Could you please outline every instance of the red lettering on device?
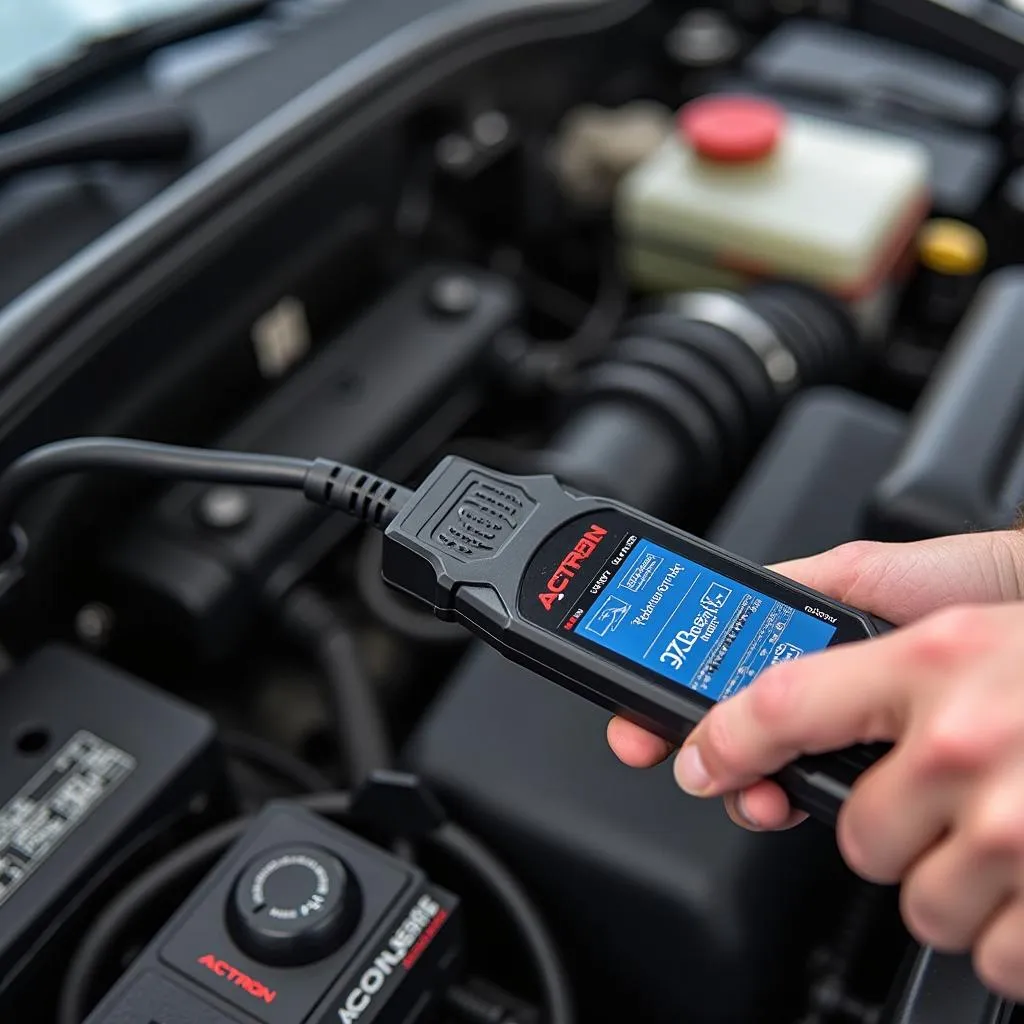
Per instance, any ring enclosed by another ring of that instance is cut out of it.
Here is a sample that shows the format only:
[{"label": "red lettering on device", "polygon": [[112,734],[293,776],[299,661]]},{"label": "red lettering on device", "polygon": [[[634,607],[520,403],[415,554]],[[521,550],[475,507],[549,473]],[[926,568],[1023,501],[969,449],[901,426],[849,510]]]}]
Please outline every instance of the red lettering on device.
[{"label": "red lettering on device", "polygon": [[550,611],[558,600],[578,571],[582,568],[585,561],[591,556],[607,533],[605,529],[593,523],[577,543],[563,558],[547,583],[547,590],[537,596],[546,611]]},{"label": "red lettering on device", "polygon": [[271,990],[262,983],[254,979],[222,960],[216,958],[211,954],[206,954],[198,959],[198,963],[206,968],[219,977],[224,978],[230,983],[240,988],[248,994],[269,1004],[273,1002],[276,997],[276,990]]}]

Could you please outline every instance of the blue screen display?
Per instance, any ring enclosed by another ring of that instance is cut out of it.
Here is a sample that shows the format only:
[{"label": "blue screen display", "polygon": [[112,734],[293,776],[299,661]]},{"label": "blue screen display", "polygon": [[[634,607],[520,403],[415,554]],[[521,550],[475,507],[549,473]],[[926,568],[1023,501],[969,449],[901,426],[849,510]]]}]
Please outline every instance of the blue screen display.
[{"label": "blue screen display", "polygon": [[725,699],[745,687],[767,666],[827,647],[837,627],[767,596],[647,540],[640,540],[600,591],[592,605],[575,625],[576,634],[714,700]]}]

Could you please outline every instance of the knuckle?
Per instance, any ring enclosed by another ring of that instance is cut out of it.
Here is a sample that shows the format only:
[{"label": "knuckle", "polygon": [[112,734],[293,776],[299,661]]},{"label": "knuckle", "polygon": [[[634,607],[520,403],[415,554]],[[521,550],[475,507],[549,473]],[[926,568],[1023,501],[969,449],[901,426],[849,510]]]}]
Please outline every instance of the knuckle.
[{"label": "knuckle", "polygon": [[946,608],[929,615],[909,631],[910,654],[919,665],[941,669],[960,662],[968,652],[984,645],[990,629],[990,624],[984,610],[976,606],[965,605]]},{"label": "knuckle", "polygon": [[987,737],[983,731],[969,728],[961,716],[944,713],[940,710],[923,724],[918,734],[909,745],[908,756],[916,767],[918,775],[928,777],[973,769],[984,763],[991,756]]},{"label": "knuckle", "polygon": [[975,604],[962,604],[942,609],[934,616],[943,632],[951,635],[953,642],[961,648],[974,637],[986,637],[991,631],[991,618],[987,607]]},{"label": "knuckle", "polygon": [[1018,799],[1008,799],[1001,794],[984,796],[974,808],[965,827],[966,840],[977,854],[987,858],[1012,856],[1019,859],[1024,853],[1024,808]]},{"label": "knuckle", "polygon": [[906,880],[900,894],[901,913],[908,930],[920,943],[930,946],[941,952],[961,952],[968,946],[968,939],[950,918],[946,907],[947,901],[942,890],[915,873]]},{"label": "knuckle", "polygon": [[867,563],[876,557],[882,546],[879,542],[860,539],[847,542],[834,547],[828,554],[832,562],[832,568],[841,586],[848,586],[855,582]]}]

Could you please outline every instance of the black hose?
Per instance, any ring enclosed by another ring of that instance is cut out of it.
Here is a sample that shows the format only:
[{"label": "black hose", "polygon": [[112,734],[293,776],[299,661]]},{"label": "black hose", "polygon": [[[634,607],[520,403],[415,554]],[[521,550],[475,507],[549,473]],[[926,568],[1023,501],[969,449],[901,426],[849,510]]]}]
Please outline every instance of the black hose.
[{"label": "black hose", "polygon": [[584,319],[573,333],[559,344],[563,364],[572,367],[598,356],[613,339],[628,309],[629,290],[619,268],[617,248],[609,247],[602,252],[600,278],[597,294]]},{"label": "black hose", "polygon": [[299,758],[260,738],[237,732],[221,732],[220,737],[222,745],[228,757],[244,763],[291,785],[299,792],[313,793],[334,789],[330,780],[314,767]]},{"label": "black hose", "polygon": [[351,631],[343,619],[314,588],[302,584],[290,591],[280,603],[281,622],[295,643],[302,647],[319,668],[334,722],[338,753],[345,770],[347,784],[354,789],[375,770],[391,766],[393,755],[385,719],[374,686],[364,669]]},{"label": "black hose", "polygon": [[[620,268],[617,249],[605,245],[599,257],[597,292],[592,303],[587,304],[556,286],[520,271],[519,277],[527,276],[526,286],[544,289],[563,306],[570,304],[582,308],[583,313],[574,330],[561,341],[534,342],[530,347],[522,370],[529,375],[539,374],[549,378],[548,383],[554,383],[556,377],[601,354],[613,339],[629,307],[629,289]],[[557,315],[559,319],[570,319],[567,312]]]},{"label": "black hose", "polygon": [[[498,901],[515,927],[528,951],[540,983],[547,1024],[573,1024],[575,1017],[574,1001],[568,974],[549,930],[540,912],[522,886],[500,859],[479,840],[456,823],[447,821],[426,836],[425,841],[472,874]],[[325,793],[302,798],[301,803],[308,808],[327,817],[335,818],[344,815],[348,804],[339,801],[337,794]]]},{"label": "black hose", "polygon": [[574,1001],[568,974],[552,937],[539,911],[516,878],[495,855],[476,838],[452,822],[447,822],[428,837],[428,841],[475,874],[498,899],[516,928],[530,956],[539,981],[548,1024],[571,1024],[575,1019]]},{"label": "black hose", "polygon": [[57,1010],[57,1024],[81,1024],[89,1010],[93,987],[104,962],[118,942],[153,904],[191,876],[207,870],[229,845],[240,836],[249,822],[249,818],[238,818],[208,831],[180,847],[133,880],[95,918],[72,957],[60,993]]},{"label": "black hose", "polygon": [[[149,907],[191,876],[206,871],[245,830],[252,818],[247,816],[227,822],[191,840],[137,877],[96,917],[73,956],[59,998],[57,1024],[81,1024],[89,1009],[93,988],[103,963],[127,931],[141,919]],[[575,1017],[569,979],[554,942],[541,915],[515,877],[483,844],[456,824],[445,823],[427,837],[426,841],[477,876],[503,907],[525,943],[539,978],[548,1024],[573,1024]],[[302,797],[295,802],[332,820],[344,819],[352,805],[350,795],[342,791]]]}]

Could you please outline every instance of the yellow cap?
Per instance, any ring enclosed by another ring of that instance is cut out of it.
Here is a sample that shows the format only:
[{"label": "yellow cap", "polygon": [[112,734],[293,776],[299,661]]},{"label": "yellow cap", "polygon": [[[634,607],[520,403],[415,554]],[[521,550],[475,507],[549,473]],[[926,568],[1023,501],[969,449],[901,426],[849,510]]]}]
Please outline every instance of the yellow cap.
[{"label": "yellow cap", "polygon": [[920,231],[918,238],[919,259],[925,267],[935,272],[953,276],[965,276],[975,274],[981,270],[987,260],[987,244],[983,235],[975,228],[959,220],[940,218],[927,222]]}]

